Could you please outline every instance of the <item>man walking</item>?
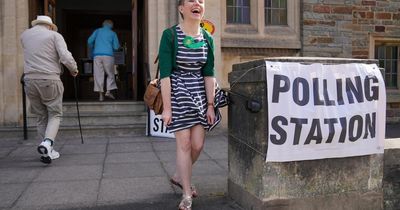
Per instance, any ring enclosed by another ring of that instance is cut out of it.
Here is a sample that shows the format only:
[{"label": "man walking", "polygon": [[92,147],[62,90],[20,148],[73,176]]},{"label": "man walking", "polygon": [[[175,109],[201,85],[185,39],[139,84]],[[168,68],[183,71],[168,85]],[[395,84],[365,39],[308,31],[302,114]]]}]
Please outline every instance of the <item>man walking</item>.
[{"label": "man walking", "polygon": [[104,89],[104,73],[108,74],[107,75],[107,83],[105,96],[106,96],[112,99],[116,99],[110,91],[117,89],[114,73],[114,52],[120,48],[118,37],[114,31],[112,31],[113,26],[113,22],[110,20],[105,20],[103,23],[103,27],[95,30],[88,39],[89,48],[93,49],[92,53],[94,57],[94,91],[99,93],[99,101],[104,101],[104,95],[103,93]]},{"label": "man walking", "polygon": [[64,39],[61,34],[57,33],[57,27],[48,16],[37,16],[37,19],[32,21],[32,28],[25,30],[21,36],[21,42],[24,52],[24,73],[25,91],[30,103],[30,111],[38,117],[37,122],[37,132],[42,141],[37,149],[41,156],[41,162],[49,164],[55,159],[59,158],[60,154],[53,149],[55,140],[59,127],[62,114],[62,101],[64,88],[60,78],[62,71],[61,63],[65,65],[69,70],[71,75],[74,77],[78,75],[77,64],[68,49]]}]

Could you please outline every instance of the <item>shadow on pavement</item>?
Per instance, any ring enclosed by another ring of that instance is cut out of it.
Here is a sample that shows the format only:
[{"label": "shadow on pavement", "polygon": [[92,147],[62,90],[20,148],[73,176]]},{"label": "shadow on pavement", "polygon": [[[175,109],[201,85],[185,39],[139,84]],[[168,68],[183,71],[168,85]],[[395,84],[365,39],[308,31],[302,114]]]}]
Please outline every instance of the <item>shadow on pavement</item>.
[{"label": "shadow on pavement", "polygon": [[[179,203],[179,198],[173,199],[169,198],[167,201],[165,197],[159,200],[155,197],[153,201],[146,201],[138,203],[119,204],[113,205],[107,205],[94,207],[82,208],[70,208],[64,210],[84,210],[82,209],[89,210],[131,210],[135,209],[146,210],[173,210],[177,209],[178,201]],[[192,209],[201,210],[242,210],[234,201],[230,199],[225,196],[215,196],[209,197],[205,196],[207,197],[202,197],[194,199]]]}]

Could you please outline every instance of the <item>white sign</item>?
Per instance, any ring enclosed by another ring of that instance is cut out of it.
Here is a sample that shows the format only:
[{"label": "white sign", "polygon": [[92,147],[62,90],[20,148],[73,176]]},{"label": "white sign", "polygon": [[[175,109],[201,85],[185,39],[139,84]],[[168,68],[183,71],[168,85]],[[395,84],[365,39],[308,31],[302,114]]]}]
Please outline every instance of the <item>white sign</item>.
[{"label": "white sign", "polygon": [[149,120],[147,124],[149,131],[150,136],[165,137],[171,138],[175,138],[174,134],[169,132],[167,128],[161,118],[161,115],[155,115],[154,111],[152,110],[150,110],[148,116]]},{"label": "white sign", "polygon": [[384,145],[386,109],[386,97],[384,81],[378,67],[374,64],[364,64],[358,63],[327,65],[317,63],[308,65],[292,62],[274,62],[266,61],[268,105],[268,148],[266,162],[280,162],[356,156],[384,153]]}]

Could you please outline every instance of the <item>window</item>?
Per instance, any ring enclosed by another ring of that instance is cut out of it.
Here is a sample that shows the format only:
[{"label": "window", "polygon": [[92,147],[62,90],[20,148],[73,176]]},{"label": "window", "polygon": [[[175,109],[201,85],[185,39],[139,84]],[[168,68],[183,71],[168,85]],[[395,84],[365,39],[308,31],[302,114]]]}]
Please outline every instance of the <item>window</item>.
[{"label": "window", "polygon": [[288,25],[287,15],[287,0],[265,0],[265,4],[264,2],[265,8],[265,24],[266,26],[275,25]]},{"label": "window", "polygon": [[391,45],[393,46],[387,45],[379,45],[375,47],[375,59],[378,59],[379,63],[379,67],[385,69],[385,76],[384,74],[386,87],[391,88],[397,88],[398,86],[398,80],[399,64],[400,60],[399,53],[400,45]]},{"label": "window", "polygon": [[250,0],[227,0],[227,23],[230,24],[250,24]]}]

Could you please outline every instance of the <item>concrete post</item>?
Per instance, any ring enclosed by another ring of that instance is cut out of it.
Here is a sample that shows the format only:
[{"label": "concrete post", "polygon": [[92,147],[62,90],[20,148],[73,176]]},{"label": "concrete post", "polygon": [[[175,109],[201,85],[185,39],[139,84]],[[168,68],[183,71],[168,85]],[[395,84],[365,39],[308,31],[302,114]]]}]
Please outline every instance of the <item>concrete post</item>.
[{"label": "concrete post", "polygon": [[[228,128],[229,136],[228,159],[229,167],[228,194],[242,206],[246,209],[291,210],[299,210],[322,209],[326,210],[349,209],[378,210],[383,208],[382,184],[383,170],[383,154],[354,157],[277,163],[266,162],[268,128],[267,85],[265,59],[234,65],[232,72],[228,75],[232,91],[239,94],[231,94],[231,102],[228,112]],[[346,63],[350,62],[375,63],[375,60],[364,60],[318,59],[304,60],[297,58],[295,62],[331,63]],[[257,113],[250,112],[246,107],[247,99],[242,96],[258,100],[262,103],[262,109]],[[271,58],[270,61],[277,61],[294,62],[289,58]],[[249,69],[253,70],[244,75]]]}]

